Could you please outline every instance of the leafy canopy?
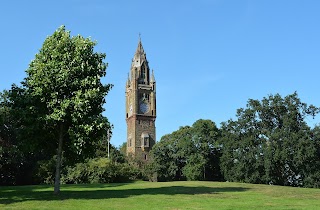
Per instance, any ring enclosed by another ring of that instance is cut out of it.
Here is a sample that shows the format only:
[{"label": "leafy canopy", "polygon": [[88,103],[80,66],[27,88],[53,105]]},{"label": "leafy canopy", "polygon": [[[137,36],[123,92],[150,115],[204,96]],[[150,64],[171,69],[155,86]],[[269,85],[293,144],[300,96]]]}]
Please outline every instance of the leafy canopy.
[{"label": "leafy canopy", "polygon": [[38,114],[36,121],[44,124],[48,124],[54,134],[56,132],[54,144],[58,143],[56,172],[55,181],[55,193],[59,193],[60,189],[60,170],[63,147],[70,148],[75,148],[78,154],[91,145],[93,138],[97,138],[102,131],[110,127],[107,119],[102,114],[106,95],[111,88],[111,84],[103,85],[100,78],[105,76],[107,64],[103,62],[106,54],[94,52],[94,46],[97,44],[89,38],[84,38],[79,35],[70,37],[70,33],[63,25],[44,41],[43,45],[39,52],[31,63],[26,72],[27,76],[24,82],[25,87],[31,97],[31,104],[30,109],[37,110]]}]

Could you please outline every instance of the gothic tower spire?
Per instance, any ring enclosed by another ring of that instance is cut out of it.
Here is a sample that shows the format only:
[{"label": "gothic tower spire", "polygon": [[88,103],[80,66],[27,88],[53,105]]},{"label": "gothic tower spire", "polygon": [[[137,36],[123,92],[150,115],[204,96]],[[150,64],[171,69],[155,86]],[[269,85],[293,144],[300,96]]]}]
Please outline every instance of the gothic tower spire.
[{"label": "gothic tower spire", "polygon": [[126,111],[127,133],[127,154],[146,160],[148,159],[149,152],[155,143],[156,141],[155,129],[156,109],[156,94],[154,73],[150,76],[150,70],[146,55],[141,40],[140,36],[137,48],[132,60],[130,72],[131,78],[128,78],[126,88]]}]

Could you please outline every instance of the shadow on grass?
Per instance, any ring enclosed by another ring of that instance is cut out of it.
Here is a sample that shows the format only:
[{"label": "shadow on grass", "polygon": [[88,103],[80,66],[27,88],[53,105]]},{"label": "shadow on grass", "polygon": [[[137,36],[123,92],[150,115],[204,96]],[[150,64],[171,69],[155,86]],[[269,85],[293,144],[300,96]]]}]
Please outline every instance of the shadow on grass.
[{"label": "shadow on grass", "polygon": [[[16,190],[9,190],[13,188],[3,189],[0,188],[0,204],[8,204],[21,202],[28,201],[52,201],[56,200],[81,199],[87,200],[94,199],[127,198],[128,197],[143,195],[172,195],[183,194],[187,195],[208,194],[217,194],[227,192],[242,192],[248,190],[247,188],[239,187],[207,187],[201,186],[197,187],[185,186],[173,186],[154,188],[132,189],[122,189],[116,190],[113,188],[109,190],[108,185],[80,185],[78,186],[72,185],[69,187],[64,185],[61,192],[59,196],[53,195],[52,189],[45,186],[30,186],[22,188],[22,190],[19,190],[19,186]],[[112,188],[113,187],[118,185],[112,184]],[[95,188],[94,190],[90,190],[90,188]]]}]

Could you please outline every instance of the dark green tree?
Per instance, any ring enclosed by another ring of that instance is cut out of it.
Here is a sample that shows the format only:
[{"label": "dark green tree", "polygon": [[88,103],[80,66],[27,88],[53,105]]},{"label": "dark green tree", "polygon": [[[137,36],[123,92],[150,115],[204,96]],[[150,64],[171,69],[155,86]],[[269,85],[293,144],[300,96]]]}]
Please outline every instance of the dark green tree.
[{"label": "dark green tree", "polygon": [[183,167],[182,171],[184,175],[187,179],[188,180],[192,181],[197,180],[203,180],[206,178],[204,177],[206,164],[207,160],[200,154],[198,153],[194,153],[187,157],[186,165]]},{"label": "dark green tree", "polygon": [[174,134],[168,134],[164,136],[163,136],[159,142],[153,147],[151,151],[152,161],[151,163],[152,171],[151,173],[157,173],[157,180],[160,181],[167,181],[178,180],[179,175],[182,174],[180,164],[181,160],[179,157],[178,153],[177,140],[171,136]]},{"label": "dark green tree", "polygon": [[180,129],[162,137],[160,141],[154,146],[151,152],[152,156],[152,161],[151,166],[157,174],[159,181],[182,180],[188,179],[189,180],[220,180],[222,179],[220,171],[219,162],[221,151],[220,152],[221,147],[218,143],[219,135],[219,130],[216,126],[215,123],[210,120],[198,120],[191,127],[189,126],[180,127]]},{"label": "dark green tree", "polygon": [[221,160],[221,166],[225,179],[232,181],[240,181],[254,183],[268,183],[282,185],[303,186],[305,179],[311,171],[311,167],[316,156],[316,149],[310,137],[312,133],[310,128],[305,121],[305,117],[309,115],[314,116],[318,113],[318,109],[313,106],[308,106],[299,99],[297,93],[295,93],[282,98],[279,94],[267,96],[260,101],[250,99],[245,109],[239,109],[237,112],[237,120],[230,120],[222,125],[222,136],[223,154]]},{"label": "dark green tree", "polygon": [[0,95],[0,185],[9,185],[16,184],[17,180],[16,178],[20,171],[21,165],[22,156],[19,150],[16,145],[16,140],[15,136],[11,117],[10,113],[11,109],[8,103],[8,91],[3,91]]},{"label": "dark green tree", "polygon": [[[197,157],[198,163],[203,163],[202,170],[202,178],[198,178],[197,180],[222,180],[219,163],[221,154],[221,148],[218,141],[220,137],[220,132],[215,123],[210,120],[206,120],[200,119],[195,122],[192,126],[192,139],[193,145],[197,154]],[[194,161],[188,161],[193,165],[198,165],[191,163]],[[193,156],[188,157],[192,158]]]},{"label": "dark green tree", "polygon": [[36,113],[38,125],[41,124],[50,131],[50,139],[46,139],[49,147],[52,145],[57,147],[57,154],[54,192],[59,194],[60,188],[60,177],[61,159],[63,150],[72,150],[81,155],[86,149],[91,147],[94,139],[93,136],[97,136],[104,131],[110,126],[107,119],[102,114],[106,96],[111,87],[111,84],[103,85],[100,79],[105,76],[107,64],[103,60],[106,54],[94,52],[94,46],[97,44],[89,38],[84,38],[79,35],[70,37],[70,33],[63,25],[44,41],[43,45],[26,71],[27,75],[23,83],[23,87],[30,98],[30,105],[28,108]]}]

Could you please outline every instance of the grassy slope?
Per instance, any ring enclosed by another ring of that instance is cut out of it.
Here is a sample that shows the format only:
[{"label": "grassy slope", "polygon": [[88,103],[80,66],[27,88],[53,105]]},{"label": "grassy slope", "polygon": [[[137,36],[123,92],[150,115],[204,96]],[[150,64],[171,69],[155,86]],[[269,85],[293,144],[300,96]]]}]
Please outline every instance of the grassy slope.
[{"label": "grassy slope", "polygon": [[158,183],[144,182],[140,181],[138,182],[130,183],[86,185],[63,185],[61,195],[57,196],[53,196],[53,187],[47,186],[29,186],[7,187],[0,187],[0,209],[170,209],[274,209],[320,209],[320,189],[311,189],[261,185],[257,185],[237,183],[207,182],[176,182]]}]

